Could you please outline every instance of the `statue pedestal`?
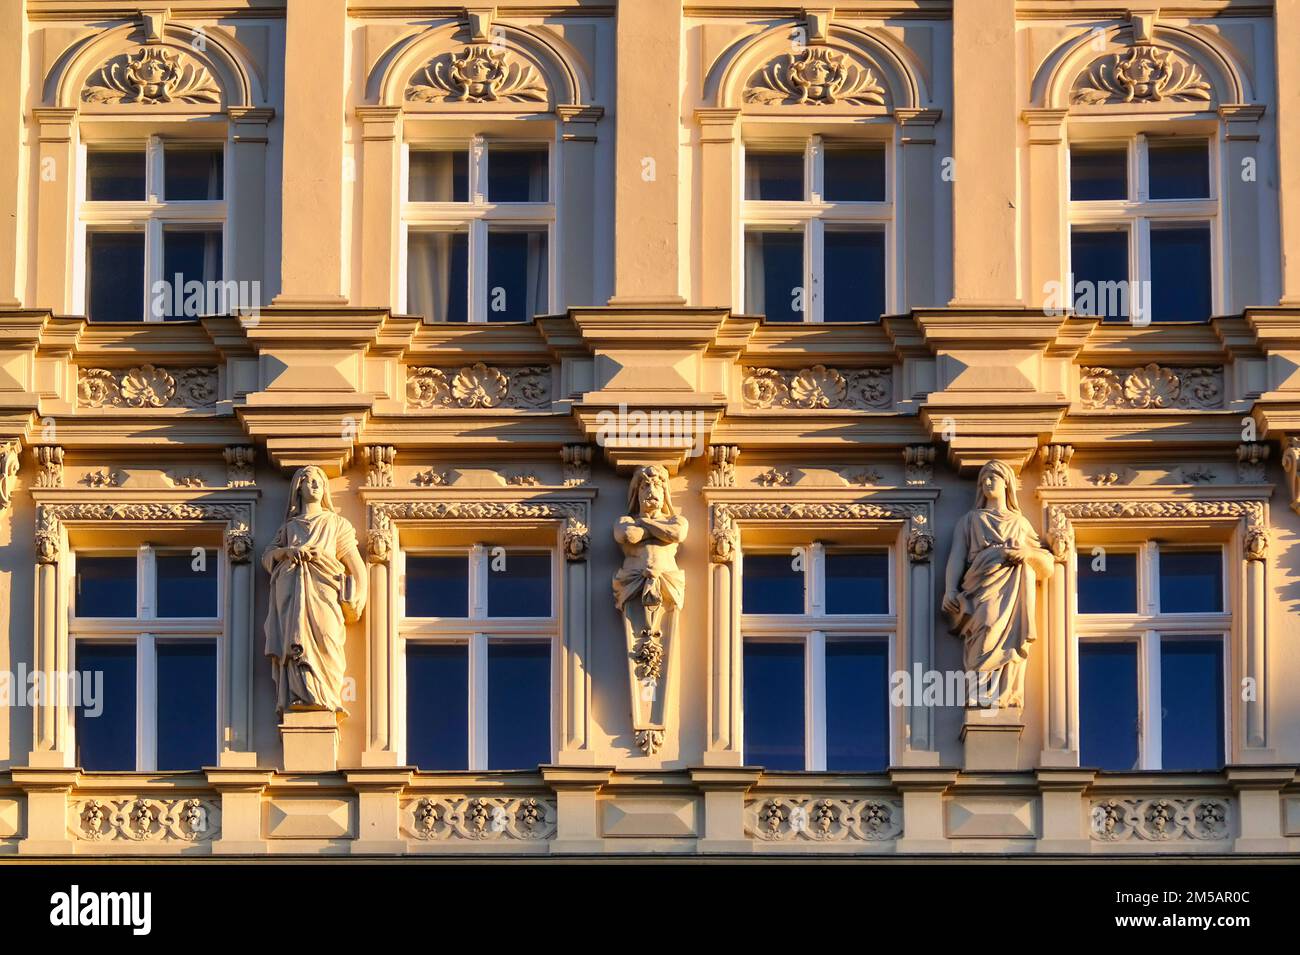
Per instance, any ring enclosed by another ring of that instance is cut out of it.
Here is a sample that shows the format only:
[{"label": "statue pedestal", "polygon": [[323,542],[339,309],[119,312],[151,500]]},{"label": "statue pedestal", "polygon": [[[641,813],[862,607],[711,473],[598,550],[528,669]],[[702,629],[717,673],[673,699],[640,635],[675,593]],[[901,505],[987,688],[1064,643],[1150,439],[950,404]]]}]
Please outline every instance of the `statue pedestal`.
[{"label": "statue pedestal", "polygon": [[965,716],[961,736],[964,746],[963,768],[967,771],[982,771],[1015,770],[1019,768],[1019,743],[1024,730],[1022,709],[1016,708],[988,709],[969,707],[965,710]]},{"label": "statue pedestal", "polygon": [[285,772],[334,772],[337,768],[338,739],[339,735],[338,724],[339,714],[328,710],[291,710],[284,711],[279,728],[283,744],[284,768]]}]

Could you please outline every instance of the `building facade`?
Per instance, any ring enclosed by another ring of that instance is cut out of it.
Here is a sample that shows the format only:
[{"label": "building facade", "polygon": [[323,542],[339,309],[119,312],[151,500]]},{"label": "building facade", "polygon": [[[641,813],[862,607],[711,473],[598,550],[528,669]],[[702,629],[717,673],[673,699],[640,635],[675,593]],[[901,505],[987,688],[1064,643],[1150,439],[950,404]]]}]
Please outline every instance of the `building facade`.
[{"label": "building facade", "polygon": [[1300,254],[1300,49],[1300,0],[1186,0],[1169,9],[1078,0],[876,0],[801,8],[762,0],[528,0],[462,9],[404,0],[191,0],[166,7],[103,0],[4,0],[0,5],[0,678],[0,852],[16,856],[844,855],[1257,856],[1300,850],[1300,650]]}]

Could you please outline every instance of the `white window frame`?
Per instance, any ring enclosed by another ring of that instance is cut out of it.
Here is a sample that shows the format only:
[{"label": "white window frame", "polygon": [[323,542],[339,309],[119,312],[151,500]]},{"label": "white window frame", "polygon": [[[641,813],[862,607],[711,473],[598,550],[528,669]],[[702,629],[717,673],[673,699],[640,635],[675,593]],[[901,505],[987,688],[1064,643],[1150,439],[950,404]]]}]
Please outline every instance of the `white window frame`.
[{"label": "white window frame", "polygon": [[[67,568],[69,673],[77,673],[77,650],[80,642],[136,646],[136,772],[157,772],[157,644],[195,640],[214,643],[217,681],[213,688],[216,705],[214,752],[220,753],[222,728],[226,725],[226,661],[227,643],[225,611],[229,568],[225,549],[213,544],[193,545],[211,553],[207,559],[216,559],[216,617],[161,618],[156,615],[156,557],[159,552],[185,551],[184,545],[155,546],[145,542],[135,549],[110,547],[73,549],[66,563]],[[136,560],[136,617],[79,617],[75,589],[77,557],[126,556],[134,553]],[[75,718],[69,721],[73,752],[77,752]]]},{"label": "white window frame", "polygon": [[[815,542],[792,549],[757,547],[746,550],[749,555],[779,553],[794,558],[797,552],[803,558],[804,588],[804,614],[747,614],[741,613],[741,644],[752,642],[802,644],[804,651],[804,747],[806,771],[827,771],[826,644],[838,640],[864,640],[883,642],[887,648],[887,671],[892,674],[896,670],[897,606],[897,573],[895,548],[885,545],[843,546]],[[879,552],[888,554],[887,572],[889,605],[887,614],[828,614],[825,610],[825,558],[828,551]],[[889,758],[891,765],[895,757],[894,708],[889,707],[889,724],[885,729],[889,744]],[[744,721],[742,717],[740,749],[744,754]],[[741,666],[741,699],[744,699],[743,683],[744,675]]]},{"label": "white window frame", "polygon": [[[399,719],[395,721],[394,734],[401,762],[406,763],[407,725],[406,648],[409,643],[468,646],[468,707],[467,770],[487,772],[489,751],[488,724],[488,649],[491,642],[548,643],[550,650],[548,697],[550,701],[549,758],[554,760],[557,746],[559,668],[561,624],[558,609],[560,604],[563,567],[562,555],[554,548],[532,545],[509,546],[480,543],[465,547],[409,547],[398,552],[399,585],[397,589],[398,634],[395,673]],[[510,554],[547,554],[550,558],[551,576],[550,613],[549,617],[488,617],[488,583],[492,553],[499,545],[504,547],[508,561]],[[412,618],[406,614],[406,560],[408,556],[462,556],[468,561],[468,616],[464,618]]]},{"label": "white window frame", "polygon": [[[1128,614],[1079,613],[1077,588],[1072,595],[1075,632],[1080,643],[1128,643],[1137,645],[1138,679],[1138,734],[1139,770],[1157,771],[1162,769],[1161,641],[1165,638],[1200,638],[1221,644],[1223,681],[1223,751],[1225,760],[1230,760],[1232,731],[1231,680],[1232,621],[1233,617],[1227,548],[1220,544],[1161,543],[1149,539],[1135,544],[1106,546],[1107,554],[1136,553],[1137,612]],[[1165,551],[1219,551],[1221,562],[1222,608],[1220,613],[1182,613],[1164,610],[1159,604],[1159,563],[1162,546]],[[1079,560],[1090,560],[1088,545],[1079,545]]]},{"label": "white window frame", "polygon": [[[400,262],[397,294],[400,313],[408,310],[409,235],[412,231],[468,233],[467,324],[489,323],[488,258],[487,254],[488,232],[494,227],[517,227],[522,230],[545,229],[547,246],[547,300],[540,314],[551,314],[557,309],[557,282],[559,277],[557,240],[558,151],[552,141],[539,138],[495,139],[476,134],[468,139],[419,139],[401,144],[400,194],[401,219]],[[488,169],[493,144],[504,149],[533,147],[547,150],[547,202],[493,203],[487,195]],[[409,199],[410,152],[468,150],[468,202],[416,202]]]},{"label": "white window frame", "polygon": [[[1211,314],[1222,314],[1226,309],[1227,282],[1223,251],[1219,158],[1215,137],[1208,133],[1159,136],[1141,132],[1131,136],[1072,140],[1066,152],[1066,190],[1070,188],[1071,177],[1069,167],[1073,149],[1122,148],[1126,150],[1127,198],[1122,200],[1068,200],[1066,255],[1069,259],[1075,230],[1103,232],[1122,231],[1128,235],[1128,276],[1130,283],[1151,282],[1151,234],[1153,222],[1158,227],[1169,224],[1207,224],[1210,238],[1211,292]],[[1207,153],[1209,198],[1201,199],[1149,199],[1149,146],[1152,139],[1162,141],[1203,142]],[[1068,271],[1072,303],[1075,278],[1071,259]]]},{"label": "white window frame", "polygon": [[[163,234],[167,226],[220,226],[222,245],[220,279],[223,289],[231,271],[228,198],[232,188],[230,154],[224,139],[184,139],[152,134],[143,143],[145,155],[145,199],[141,201],[91,201],[87,199],[88,154],[93,151],[124,151],[138,149],[142,144],[139,139],[79,142],[75,206],[77,210],[73,262],[73,309],[84,315],[88,311],[88,238],[90,232],[143,232],[145,239],[144,257],[145,263],[143,321],[179,320],[155,314],[151,306],[155,282],[171,280],[164,273]],[[222,200],[166,200],[164,189],[164,151],[167,146],[180,149],[191,148],[221,149],[222,155]]]},{"label": "white window frame", "polygon": [[[753,137],[742,141],[737,192],[741,212],[735,301],[745,303],[745,239],[749,231],[785,231],[803,235],[804,323],[824,323],[824,297],[821,292],[824,275],[824,239],[827,228],[854,227],[883,231],[885,246],[885,315],[899,311],[901,257],[898,252],[896,160],[891,140],[833,137],[813,134],[801,139],[770,140]],[[824,199],[824,161],[827,142],[834,145],[883,146],[885,169],[884,202],[832,201]],[[804,199],[800,201],[752,200],[745,198],[746,153],[793,149],[804,149]],[[865,321],[879,321],[878,315]]]}]

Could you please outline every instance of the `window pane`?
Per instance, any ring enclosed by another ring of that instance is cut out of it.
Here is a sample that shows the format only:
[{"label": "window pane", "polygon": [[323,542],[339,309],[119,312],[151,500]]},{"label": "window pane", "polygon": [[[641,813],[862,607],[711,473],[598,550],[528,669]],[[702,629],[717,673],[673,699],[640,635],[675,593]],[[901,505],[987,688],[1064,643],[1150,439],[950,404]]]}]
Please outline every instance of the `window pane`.
[{"label": "window pane", "polygon": [[136,586],[137,560],[135,555],[109,556],[90,556],[79,554],[76,559],[75,612],[78,617],[132,618],[136,616],[137,601]]},{"label": "window pane", "polygon": [[469,565],[468,556],[463,554],[453,556],[407,555],[405,563],[405,612],[407,617],[433,617],[464,618],[468,617]]},{"label": "window pane", "polygon": [[1149,183],[1149,198],[1157,199],[1209,198],[1210,194],[1209,183],[1209,157],[1208,144],[1204,141],[1180,142],[1151,140],[1148,145]]},{"label": "window pane", "polygon": [[77,739],[77,765],[91,771],[132,770],[136,768],[136,649],[133,644],[108,645],[79,640],[76,645],[76,663],[81,682],[81,692],[75,715],[75,728]]},{"label": "window pane", "polygon": [[[164,233],[163,286],[151,288],[151,309],[159,318],[187,319],[226,312],[222,286],[218,285],[222,277],[222,236],[219,230],[168,229]],[[191,282],[200,282],[203,286],[187,287]]]},{"label": "window pane", "polygon": [[493,617],[549,617],[551,613],[551,554],[507,551],[504,557],[504,566],[489,555],[488,584],[488,616]]},{"label": "window pane", "polygon": [[465,150],[447,151],[413,151],[409,155],[409,177],[408,200],[415,202],[468,202],[468,155]]},{"label": "window pane", "polygon": [[175,552],[160,551],[155,555],[157,587],[156,615],[160,617],[199,617],[210,618],[218,616],[218,599],[217,572],[219,564],[217,552],[207,548],[197,555],[190,550]]},{"label": "window pane", "polygon": [[744,760],[746,765],[762,766],[770,770],[801,770],[805,769],[804,740],[804,650],[802,644],[776,643],[746,641],[743,654]]},{"label": "window pane", "polygon": [[854,553],[828,550],[825,555],[825,609],[828,614],[885,614],[889,612],[889,556],[885,551]]},{"label": "window pane", "polygon": [[[1077,604],[1079,613],[1137,613],[1137,554],[1104,551],[1104,564],[1101,563],[1101,554],[1094,558],[1090,548],[1083,548],[1077,555]],[[1098,569],[1094,569],[1094,564],[1101,564]]]},{"label": "window pane", "polygon": [[882,231],[828,231],[824,235],[824,321],[877,321],[885,309],[885,237]]},{"label": "window pane", "polygon": [[423,770],[464,770],[468,767],[468,647],[464,645],[439,645],[408,643],[406,647],[407,762]]},{"label": "window pane", "polygon": [[830,640],[826,643],[827,771],[878,771],[887,769],[889,762],[888,646],[882,641],[858,641]]},{"label": "window pane", "polygon": [[794,568],[795,556],[789,553],[777,554],[745,554],[742,578],[742,612],[754,614],[801,614],[805,612],[804,589],[804,573]]},{"label": "window pane", "polygon": [[1081,641],[1079,645],[1080,721],[1081,766],[1110,770],[1129,770],[1138,768],[1139,754],[1138,663],[1137,643]]},{"label": "window pane", "polygon": [[95,231],[87,235],[87,254],[86,299],[88,320],[99,322],[137,322],[143,320],[144,296],[144,234],[140,232],[113,233]]},{"label": "window pane", "polygon": [[407,312],[413,315],[421,315],[430,322],[463,322],[467,321],[468,271],[468,238],[466,233],[430,232],[411,231],[408,236],[407,289]]},{"label": "window pane", "polygon": [[1162,613],[1222,612],[1223,608],[1222,552],[1216,549],[1212,551],[1159,551],[1160,609]]},{"label": "window pane", "polygon": [[87,199],[93,201],[143,201],[146,197],[146,159],[144,150],[130,151],[105,151],[95,150],[87,153]]},{"label": "window pane", "polygon": [[1075,229],[1071,233],[1071,263],[1073,286],[1073,306],[1077,314],[1116,320],[1128,318],[1128,231],[1088,231]]},{"label": "window pane", "polygon": [[779,322],[802,321],[804,316],[803,235],[797,232],[762,232],[751,230],[745,234],[745,309],[748,314],[765,316],[768,321]]},{"label": "window pane", "polygon": [[832,146],[825,147],[824,158],[824,181],[825,199],[833,201],[850,201],[883,202],[885,198],[885,152],[883,146]]},{"label": "window pane", "polygon": [[223,198],[223,154],[221,149],[166,148],[164,154],[164,198],[169,201],[184,200],[219,200]]},{"label": "window pane", "polygon": [[1208,225],[1173,228],[1152,226],[1151,233],[1151,321],[1204,321],[1210,318],[1212,309],[1210,246],[1210,231]]},{"label": "window pane", "polygon": [[1224,765],[1224,700],[1222,644],[1218,641],[1162,638],[1161,645],[1162,768],[1168,770],[1190,770],[1219,769]]},{"label": "window pane", "polygon": [[548,198],[548,155],[546,148],[514,148],[492,145],[488,152],[488,184],[487,199],[493,203],[512,202],[546,202]]},{"label": "window pane", "polygon": [[1078,201],[1105,200],[1122,200],[1127,198],[1127,151],[1125,147],[1100,149],[1075,147],[1070,150],[1070,199]]},{"label": "window pane", "polygon": [[488,651],[488,769],[532,769],[551,761],[550,726],[550,643],[490,641]]},{"label": "window pane", "polygon": [[488,230],[488,289],[487,316],[489,321],[526,321],[549,309],[548,282],[547,235],[545,231],[508,231]]},{"label": "window pane", "polygon": [[216,764],[216,694],[217,690],[216,643],[208,641],[188,641],[184,643],[157,643],[156,648],[157,682],[157,770],[192,770]]},{"label": "window pane", "polygon": [[745,199],[750,200],[779,201],[800,201],[804,199],[804,156],[802,152],[785,152],[747,151],[745,159]]}]

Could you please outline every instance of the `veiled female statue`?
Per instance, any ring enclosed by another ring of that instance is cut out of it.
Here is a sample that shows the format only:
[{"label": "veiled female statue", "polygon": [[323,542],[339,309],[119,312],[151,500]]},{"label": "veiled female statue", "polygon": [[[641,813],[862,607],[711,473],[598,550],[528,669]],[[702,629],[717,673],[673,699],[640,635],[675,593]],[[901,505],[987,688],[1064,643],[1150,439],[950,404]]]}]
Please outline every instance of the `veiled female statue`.
[{"label": "veiled female statue", "polygon": [[975,676],[969,687],[967,705],[985,707],[1022,707],[1024,674],[1029,645],[1035,638],[1035,582],[1051,574],[1053,558],[1020,510],[1016,495],[1016,479],[1011,467],[1000,461],[989,461],[978,474],[976,506],[957,522],[946,572],[946,590],[942,607],[954,634],[963,638],[965,669]]},{"label": "veiled female statue", "polygon": [[333,509],[326,474],[316,466],[301,467],[292,477],[285,521],[263,556],[263,565],[270,574],[269,607],[265,626],[266,654],[270,657],[277,690],[277,712],[289,709],[318,709],[346,713],[341,698],[345,668],[345,626],[359,618],[366,601],[368,579],[352,525]]}]

